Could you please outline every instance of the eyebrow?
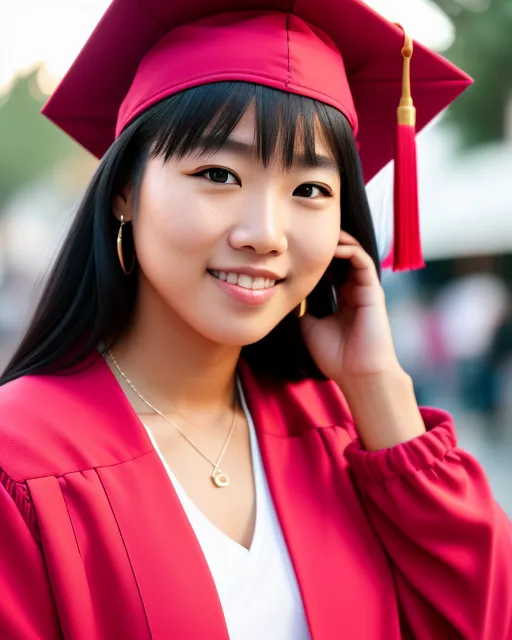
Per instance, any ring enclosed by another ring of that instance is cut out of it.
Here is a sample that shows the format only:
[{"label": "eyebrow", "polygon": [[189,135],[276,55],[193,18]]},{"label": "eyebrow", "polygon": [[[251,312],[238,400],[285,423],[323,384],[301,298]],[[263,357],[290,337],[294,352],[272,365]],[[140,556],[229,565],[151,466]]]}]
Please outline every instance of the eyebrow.
[{"label": "eyebrow", "polygon": [[[339,176],[340,168],[336,160],[328,156],[320,154],[315,154],[312,158],[302,155],[295,155],[293,159],[292,167],[299,170],[305,169],[318,168],[327,170]],[[229,137],[217,151],[227,151],[243,157],[254,157],[256,150],[255,146]],[[208,139],[204,139],[203,148],[205,152],[211,151],[211,144]]]}]

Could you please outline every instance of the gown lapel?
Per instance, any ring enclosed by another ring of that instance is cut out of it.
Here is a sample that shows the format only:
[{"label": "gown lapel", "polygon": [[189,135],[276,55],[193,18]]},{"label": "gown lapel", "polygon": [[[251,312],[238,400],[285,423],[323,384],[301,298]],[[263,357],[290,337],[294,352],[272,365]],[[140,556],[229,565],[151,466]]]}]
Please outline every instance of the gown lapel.
[{"label": "gown lapel", "polygon": [[217,640],[230,640],[222,608],[211,573],[198,541],[168,475],[143,426],[126,399],[112,373],[101,359],[99,365],[97,397],[119,398],[109,416],[110,424],[103,423],[102,427],[118,434],[118,441],[128,444],[136,442],[141,453],[122,463],[99,467],[97,471],[107,496],[132,568],[153,640],[213,638]]},{"label": "gown lapel", "polygon": [[153,640],[213,638],[220,640],[229,640],[221,604],[209,569],[199,544],[168,476],[156,452],[151,452],[127,463],[98,470],[101,480],[109,496],[110,503],[121,532],[143,603]]},{"label": "gown lapel", "polygon": [[[314,422],[314,418],[331,417],[328,406],[320,406],[318,397],[308,397],[311,386],[284,386],[280,391],[273,385],[265,389],[247,368],[243,366],[241,376],[257,435],[269,486],[298,582],[312,640],[338,640],[342,638],[375,637],[375,625],[384,629],[395,613],[391,606],[385,612],[379,593],[383,589],[393,590],[386,558],[368,523],[347,469],[342,451],[351,439],[346,430],[337,425]],[[383,576],[379,586],[374,579],[377,574]]]}]

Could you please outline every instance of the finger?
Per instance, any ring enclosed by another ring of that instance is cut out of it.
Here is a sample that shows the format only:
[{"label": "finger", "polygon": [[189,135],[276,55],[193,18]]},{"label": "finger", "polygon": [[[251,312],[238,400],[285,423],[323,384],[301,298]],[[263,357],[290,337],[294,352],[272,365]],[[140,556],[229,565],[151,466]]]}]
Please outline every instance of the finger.
[{"label": "finger", "polygon": [[352,245],[343,245],[336,248],[335,257],[339,259],[349,259],[353,270],[352,277],[356,284],[368,286],[373,285],[378,278],[375,265],[372,259],[361,247]]},{"label": "finger", "polygon": [[363,269],[370,268],[370,266],[375,267],[373,260],[367,252],[363,248],[358,245],[350,245],[346,244],[344,245],[338,245],[335,251],[335,257],[343,259],[350,259],[354,267],[358,269]]},{"label": "finger", "polygon": [[340,230],[339,238],[339,242],[342,244],[348,244],[356,246],[361,246],[360,242],[353,236],[347,232],[342,229],[343,230]]}]

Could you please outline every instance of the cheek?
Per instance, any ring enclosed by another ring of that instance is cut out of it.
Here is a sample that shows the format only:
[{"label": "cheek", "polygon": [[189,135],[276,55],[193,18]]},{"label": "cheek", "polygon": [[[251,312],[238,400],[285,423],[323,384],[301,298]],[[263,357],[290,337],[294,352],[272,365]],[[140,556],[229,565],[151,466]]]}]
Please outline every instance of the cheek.
[{"label": "cheek", "polygon": [[338,243],[340,230],[340,219],[338,211],[334,211],[327,215],[320,214],[319,219],[314,219],[314,224],[309,224],[295,231],[296,260],[300,263],[297,266],[301,273],[307,273],[313,280],[323,274],[333,258]]},{"label": "cheek", "polygon": [[154,261],[164,264],[179,262],[182,268],[194,257],[196,261],[200,254],[213,246],[223,231],[221,227],[222,218],[216,214],[212,206],[193,192],[192,179],[182,176],[167,176],[160,174],[148,174],[141,190],[139,212],[135,225],[137,254],[143,262]]}]

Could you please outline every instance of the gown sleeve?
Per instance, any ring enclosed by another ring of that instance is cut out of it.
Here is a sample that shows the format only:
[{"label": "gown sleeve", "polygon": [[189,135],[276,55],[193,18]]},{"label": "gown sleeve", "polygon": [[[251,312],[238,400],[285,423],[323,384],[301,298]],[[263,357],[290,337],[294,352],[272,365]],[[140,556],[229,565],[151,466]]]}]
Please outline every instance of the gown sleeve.
[{"label": "gown sleeve", "polygon": [[0,639],[5,640],[57,640],[61,638],[58,620],[46,571],[43,555],[30,522],[33,514],[25,484],[12,481],[0,468]]},{"label": "gown sleeve", "polygon": [[420,409],[428,431],[421,436],[392,448],[374,452],[364,451],[358,438],[348,445],[345,454],[369,517],[391,561],[403,616],[415,640],[512,640],[512,523],[494,499],[487,478],[480,464],[468,453],[458,448],[453,421],[447,413],[431,409]]}]

